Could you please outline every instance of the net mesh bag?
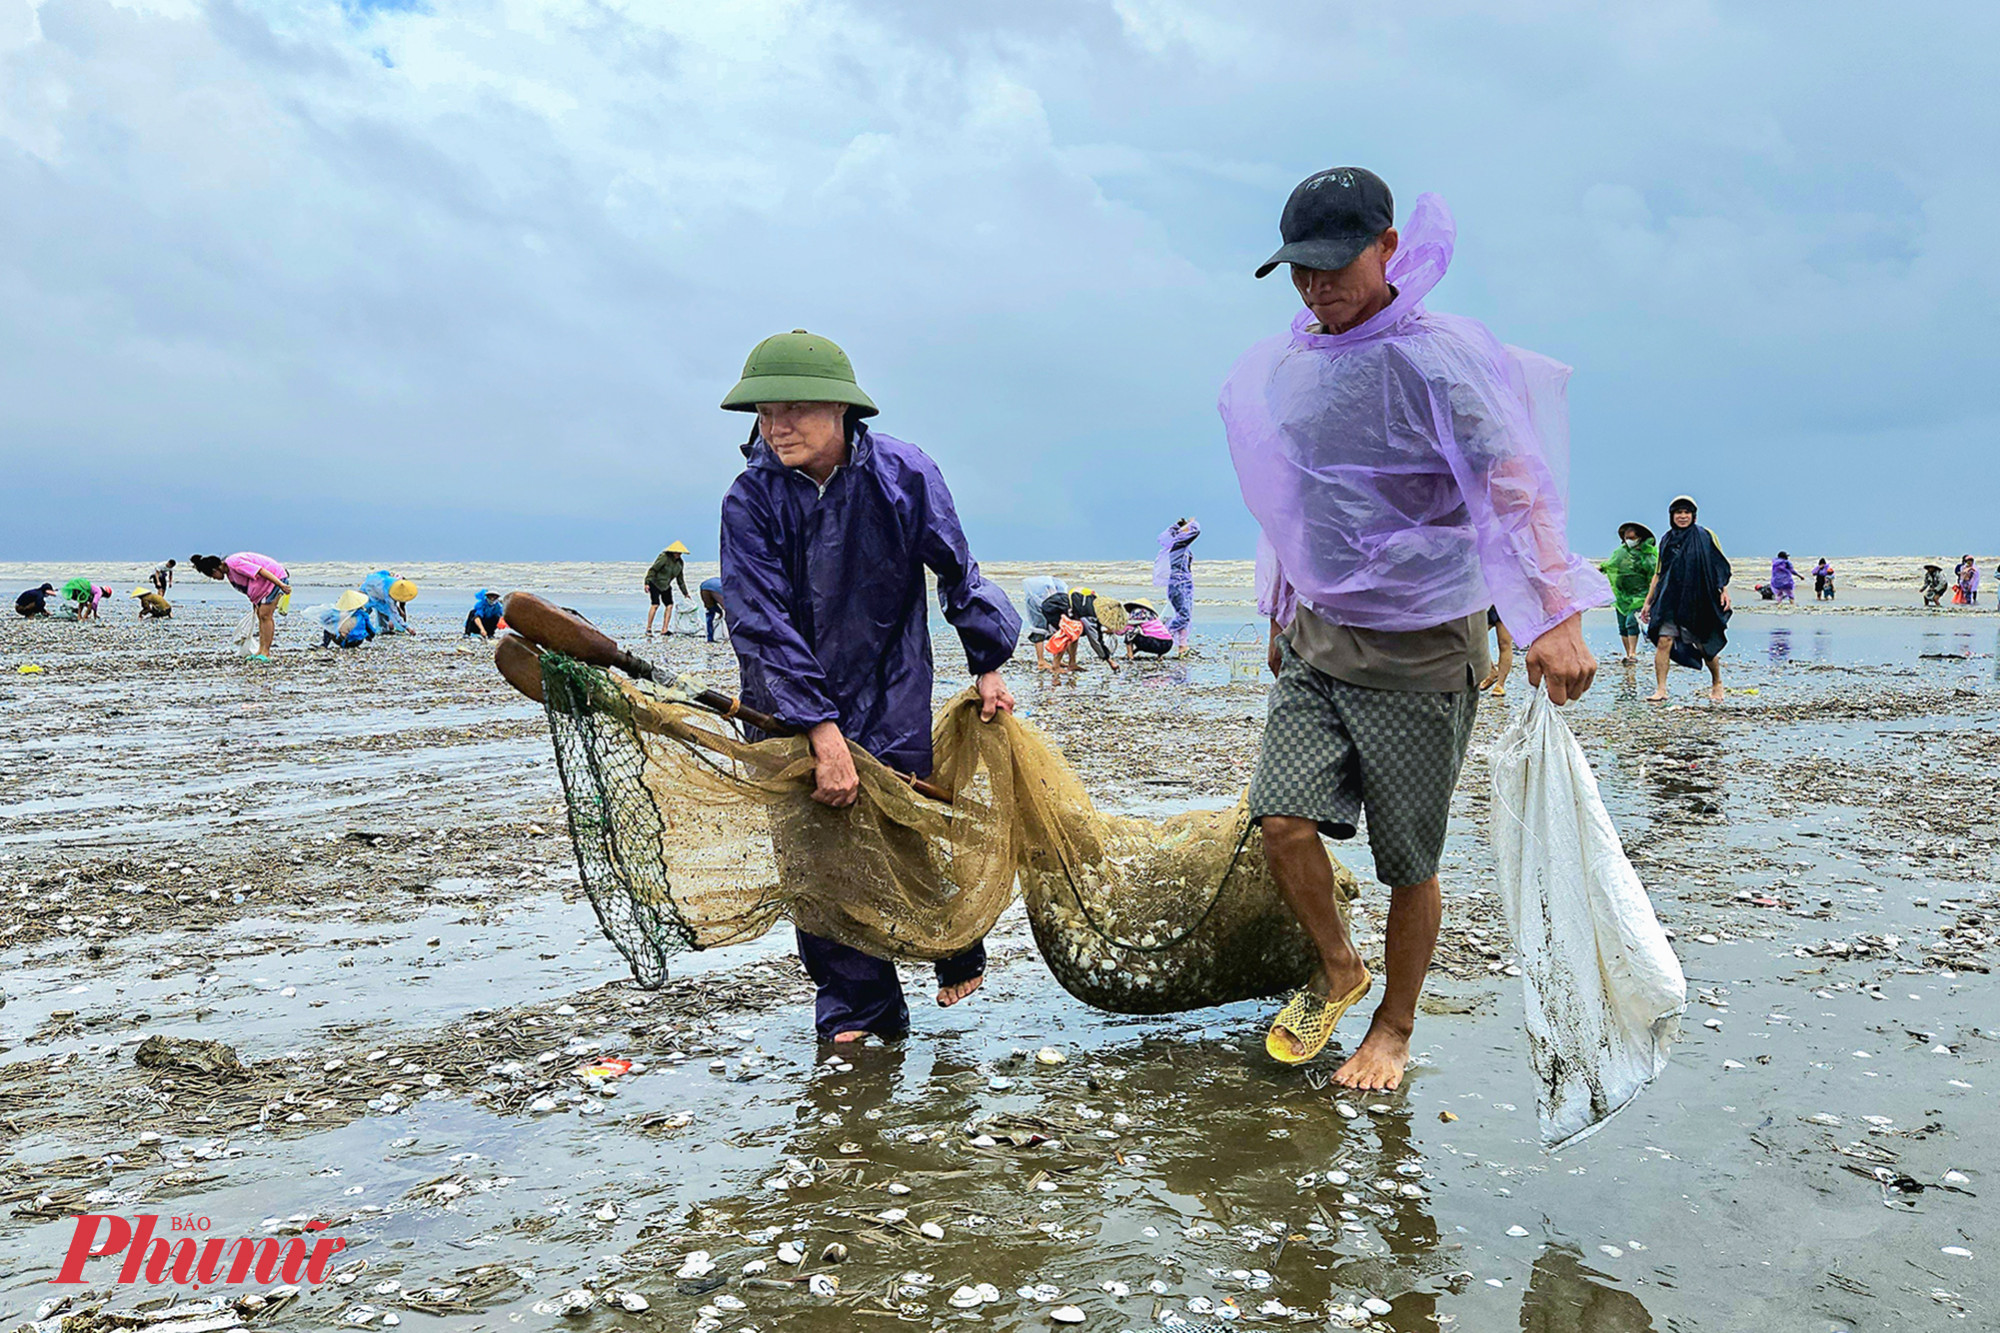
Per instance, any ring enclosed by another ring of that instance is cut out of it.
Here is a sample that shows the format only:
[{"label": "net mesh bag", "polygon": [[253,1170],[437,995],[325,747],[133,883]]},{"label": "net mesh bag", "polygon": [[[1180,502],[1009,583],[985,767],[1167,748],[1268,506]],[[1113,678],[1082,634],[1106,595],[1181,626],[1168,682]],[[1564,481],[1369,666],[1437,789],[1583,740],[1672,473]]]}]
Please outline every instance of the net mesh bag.
[{"label": "net mesh bag", "polygon": [[[879,957],[928,962],[957,955],[988,933],[1019,887],[1038,948],[1062,987],[1088,1004],[1120,1013],[1170,1012],[1279,993],[1307,980],[1316,956],[1272,882],[1245,805],[1151,820],[1099,814],[1061,754],[1033,726],[1004,713],[986,724],[970,691],[949,703],[935,720],[933,782],[955,794],[949,804],[927,799],[864,751],[852,750],[861,790],[855,806],[839,811],[813,802],[814,760],[802,736],[745,741],[721,718],[560,655],[542,657],[544,693],[583,884],[602,925],[642,986],[661,986],[674,954],[755,939],[780,919]],[[1354,895],[1354,880],[1335,864],[1342,903]]]}]

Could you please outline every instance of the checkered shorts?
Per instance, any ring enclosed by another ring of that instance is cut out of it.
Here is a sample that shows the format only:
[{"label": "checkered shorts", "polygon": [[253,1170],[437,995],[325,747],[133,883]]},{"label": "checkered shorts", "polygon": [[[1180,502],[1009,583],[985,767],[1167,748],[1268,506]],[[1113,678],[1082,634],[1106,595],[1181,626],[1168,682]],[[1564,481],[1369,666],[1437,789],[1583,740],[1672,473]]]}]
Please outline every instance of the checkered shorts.
[{"label": "checkered shorts", "polygon": [[1270,691],[1263,746],[1247,798],[1252,819],[1275,815],[1315,819],[1328,837],[1353,838],[1364,807],[1377,880],[1391,887],[1413,886],[1435,876],[1445,837],[1452,794],[1470,741],[1479,693],[1472,688],[1457,692],[1392,691],[1352,685],[1330,677],[1304,662],[1282,638],[1282,669]]}]

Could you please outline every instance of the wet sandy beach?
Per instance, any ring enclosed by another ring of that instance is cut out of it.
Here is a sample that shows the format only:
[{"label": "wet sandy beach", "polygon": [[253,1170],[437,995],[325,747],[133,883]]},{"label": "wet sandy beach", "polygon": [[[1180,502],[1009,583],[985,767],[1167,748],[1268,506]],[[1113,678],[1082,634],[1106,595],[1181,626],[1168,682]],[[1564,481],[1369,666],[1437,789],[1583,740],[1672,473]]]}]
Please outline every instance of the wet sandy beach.
[{"label": "wet sandy beach", "polygon": [[[426,583],[418,637],[344,654],[306,652],[304,626],[288,625],[272,668],[243,665],[226,641],[241,602],[186,589],[171,624],[136,626],[124,604],[102,626],[6,621],[0,631],[0,1124],[0,1328],[24,1324],[52,1294],[113,1313],[167,1300],[167,1288],[114,1285],[116,1260],[94,1261],[89,1288],[51,1287],[80,1212],[206,1216],[223,1237],[295,1232],[316,1219],[349,1242],[331,1279],[247,1320],[298,1327],[848,1329],[880,1326],[1129,1329],[1221,1318],[1243,1326],[1574,1330],[1990,1328],[2000,1317],[1994,1169],[1999,942],[2000,616],[1744,611],[1733,625],[1726,704],[1696,704],[1696,674],[1679,671],[1672,705],[1646,706],[1601,612],[1588,627],[1606,670],[1570,717],[1690,978],[1687,1035],[1657,1086],[1595,1137],[1555,1157],[1539,1150],[1520,996],[1485,854],[1486,747],[1506,705],[1484,704],[1446,855],[1447,930],[1403,1092],[1349,1097],[1324,1083],[1340,1054],[1288,1071],[1262,1056],[1263,1005],[1136,1019],[1092,1012],[1053,985],[1017,912],[1002,922],[985,991],[940,1012],[909,969],[916,1031],[903,1045],[830,1054],[812,1041],[809,991],[782,928],[757,943],[685,958],[664,990],[635,989],[577,887],[545,725],[456,631],[475,581]],[[1200,608],[1196,657],[1052,685],[1018,660],[1011,679],[1025,711],[1064,748],[1103,809],[1156,813],[1234,799],[1254,763],[1264,687],[1232,676],[1255,616],[1222,570]],[[639,637],[643,605],[597,575],[550,589],[650,656],[732,683],[727,646]],[[139,1064],[141,1044],[159,1035],[226,1043],[242,1065],[209,1072]],[[1384,904],[1362,845],[1341,844],[1372,932]],[[1099,588],[1138,588],[1143,566],[1098,571]],[[613,1056],[638,1063],[609,1079],[574,1073]],[[1335,1041],[1350,1050],[1366,1022],[1354,1014]]]}]

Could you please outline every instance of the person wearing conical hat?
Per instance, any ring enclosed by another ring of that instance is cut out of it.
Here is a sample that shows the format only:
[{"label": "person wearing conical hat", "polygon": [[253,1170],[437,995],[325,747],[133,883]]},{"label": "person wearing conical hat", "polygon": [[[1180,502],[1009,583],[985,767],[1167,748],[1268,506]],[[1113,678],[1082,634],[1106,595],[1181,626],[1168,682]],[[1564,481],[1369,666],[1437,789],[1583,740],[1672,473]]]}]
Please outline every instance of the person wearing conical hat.
[{"label": "person wearing conical hat", "polygon": [[1922,587],[1923,605],[1928,608],[1937,608],[1941,606],[1943,598],[1950,589],[1944,578],[1941,565],[1934,563],[1926,563],[1924,567],[1925,573]]},{"label": "person wearing conical hat", "polygon": [[[756,415],[742,452],[746,463],[722,502],[719,554],[744,702],[809,735],[816,766],[814,799],[835,809],[854,805],[860,789],[850,743],[902,773],[925,777],[932,771],[933,658],[926,611],[927,573],[934,575],[944,617],[957,633],[987,721],[1015,703],[999,671],[1016,650],[1022,622],[1006,593],[983,576],[971,553],[939,466],[919,448],[869,427],[878,407],[859,386],[846,353],[829,339],[796,329],[759,342],[721,407]],[[824,1041],[902,1037],[911,1021],[894,963],[799,928],[797,948],[817,988],[814,1025]],[[937,1003],[955,1005],[980,987],[986,963],[983,943],[936,964]]]},{"label": "person wearing conical hat", "polygon": [[662,634],[672,634],[673,588],[677,583],[684,598],[691,595],[685,581],[685,557],[689,549],[677,539],[659,553],[645,575],[645,586],[649,596],[649,606],[645,634],[651,637],[654,614],[662,613]]}]

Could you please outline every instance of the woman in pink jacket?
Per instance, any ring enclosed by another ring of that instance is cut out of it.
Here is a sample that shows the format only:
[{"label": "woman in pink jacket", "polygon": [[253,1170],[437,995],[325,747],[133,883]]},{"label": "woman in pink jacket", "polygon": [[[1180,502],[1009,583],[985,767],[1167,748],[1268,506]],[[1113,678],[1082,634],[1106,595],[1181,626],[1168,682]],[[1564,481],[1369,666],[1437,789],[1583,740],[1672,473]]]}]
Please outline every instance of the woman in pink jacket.
[{"label": "woman in pink jacket", "polygon": [[284,566],[264,555],[248,552],[240,552],[226,557],[198,555],[191,557],[191,562],[200,573],[211,579],[225,580],[244,593],[251,603],[258,622],[259,651],[251,660],[268,662],[275,631],[275,614],[280,599],[291,591],[288,572]]}]

